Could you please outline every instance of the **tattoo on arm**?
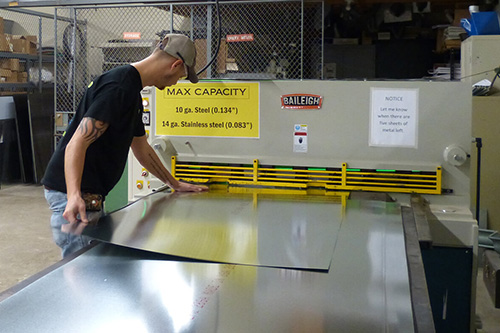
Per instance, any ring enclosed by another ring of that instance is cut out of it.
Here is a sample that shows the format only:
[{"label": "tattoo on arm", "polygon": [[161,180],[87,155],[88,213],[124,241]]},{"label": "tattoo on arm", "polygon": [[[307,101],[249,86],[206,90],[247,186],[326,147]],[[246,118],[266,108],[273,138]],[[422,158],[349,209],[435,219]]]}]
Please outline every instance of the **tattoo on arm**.
[{"label": "tattoo on arm", "polygon": [[88,117],[84,117],[81,121],[77,130],[79,131],[83,138],[87,141],[91,143],[98,139],[106,130],[108,127],[108,123]]}]

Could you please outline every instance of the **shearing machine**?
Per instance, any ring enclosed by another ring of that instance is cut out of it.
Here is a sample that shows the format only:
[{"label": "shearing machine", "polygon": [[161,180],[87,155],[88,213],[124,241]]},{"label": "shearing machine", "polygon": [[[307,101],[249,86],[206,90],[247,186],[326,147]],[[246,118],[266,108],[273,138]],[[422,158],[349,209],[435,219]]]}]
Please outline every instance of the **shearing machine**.
[{"label": "shearing machine", "polygon": [[144,121],[151,145],[176,178],[209,186],[209,192],[188,194],[171,192],[130,156],[129,160],[129,205],[103,217],[97,227],[89,227],[83,232],[99,240],[87,250],[55,268],[0,303],[0,331],[57,331],[212,332],[392,332],[473,331],[477,245],[477,224],[470,211],[469,193],[471,94],[468,85],[458,82],[400,81],[202,81],[195,85],[183,82],[163,90],[143,89]]}]

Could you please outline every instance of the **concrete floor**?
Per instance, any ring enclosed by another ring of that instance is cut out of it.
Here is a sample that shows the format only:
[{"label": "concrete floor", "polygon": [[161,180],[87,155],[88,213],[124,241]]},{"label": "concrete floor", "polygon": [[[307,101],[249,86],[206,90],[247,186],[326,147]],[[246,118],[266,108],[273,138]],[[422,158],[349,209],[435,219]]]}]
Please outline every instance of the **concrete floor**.
[{"label": "concrete floor", "polygon": [[[49,223],[51,213],[44,198],[42,186],[17,184],[15,185],[3,185],[0,190],[0,292],[4,291],[36,273],[59,261],[61,257],[59,248],[53,243]],[[500,309],[495,309],[484,285],[480,271],[478,277],[476,314],[479,318],[482,326],[476,331],[483,333],[500,333]]]},{"label": "concrete floor", "polygon": [[57,262],[61,259],[61,251],[53,241],[49,223],[51,214],[44,196],[43,187],[34,185],[2,185],[0,193],[0,291],[4,290]]}]

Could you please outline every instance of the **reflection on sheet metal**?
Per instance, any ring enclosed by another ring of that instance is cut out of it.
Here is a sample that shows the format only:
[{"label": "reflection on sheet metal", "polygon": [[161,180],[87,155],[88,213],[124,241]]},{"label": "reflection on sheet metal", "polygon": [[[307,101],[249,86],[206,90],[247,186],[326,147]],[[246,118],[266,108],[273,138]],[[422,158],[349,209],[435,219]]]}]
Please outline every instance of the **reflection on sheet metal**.
[{"label": "reflection on sheet metal", "polygon": [[266,266],[288,267],[325,270],[329,268],[333,251],[342,219],[342,207],[335,198],[306,196],[301,197],[282,195],[230,194],[226,192],[206,192],[202,193],[179,194],[159,193],[146,197],[119,211],[113,213],[101,219],[97,228],[85,229],[84,234],[106,242],[149,251],[209,261]]},{"label": "reflection on sheet metal", "polygon": [[[172,257],[105,244],[101,244],[34,283],[0,304],[0,332],[23,332],[259,332],[287,333],[292,332],[414,332],[408,276],[400,211],[397,204],[381,202],[348,202],[345,220],[342,224],[332,260],[332,266],[329,272],[239,265],[170,261]],[[297,230],[289,235],[300,238],[303,231]]]}]

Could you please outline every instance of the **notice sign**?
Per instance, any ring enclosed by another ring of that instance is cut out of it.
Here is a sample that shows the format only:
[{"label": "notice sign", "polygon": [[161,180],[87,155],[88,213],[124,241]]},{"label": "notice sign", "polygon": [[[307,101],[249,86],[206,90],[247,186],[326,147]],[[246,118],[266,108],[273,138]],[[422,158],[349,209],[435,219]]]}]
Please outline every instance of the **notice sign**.
[{"label": "notice sign", "polygon": [[163,90],[157,90],[156,97],[156,117],[155,121],[156,135],[188,136],[223,137],[259,138],[259,83],[244,82],[240,83],[228,82],[199,82],[198,84],[184,83],[179,83],[171,87],[167,87]]},{"label": "notice sign", "polygon": [[418,89],[373,88],[371,88],[371,104],[370,127],[370,146],[395,147],[417,148],[418,118]]},{"label": "notice sign", "polygon": [[294,135],[293,152],[302,153],[307,153],[308,149],[307,136],[307,125],[301,124],[295,124],[294,127]]}]

